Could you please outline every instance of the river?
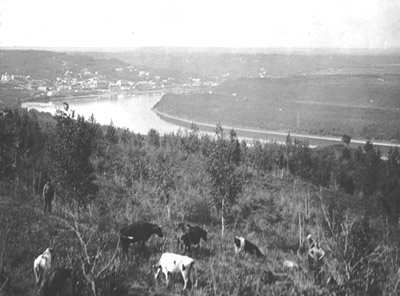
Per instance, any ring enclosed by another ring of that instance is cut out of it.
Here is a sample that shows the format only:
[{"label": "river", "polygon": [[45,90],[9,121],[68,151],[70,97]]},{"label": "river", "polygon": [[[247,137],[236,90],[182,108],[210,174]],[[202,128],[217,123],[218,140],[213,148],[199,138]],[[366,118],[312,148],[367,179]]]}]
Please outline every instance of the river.
[{"label": "river", "polygon": [[[190,127],[191,123],[189,120],[185,120],[159,112],[158,114],[152,109],[161,98],[163,93],[141,93],[140,94],[120,95],[112,94],[83,97],[72,97],[53,100],[46,102],[26,102],[22,104],[22,108],[33,109],[54,114],[58,108],[63,108],[66,101],[69,105],[70,110],[75,110],[76,114],[82,115],[87,119],[93,114],[96,121],[101,124],[107,125],[113,122],[114,126],[128,129],[133,132],[143,134],[147,134],[150,129],[155,129],[161,134],[166,134]],[[222,126],[227,131],[234,128],[240,140],[247,140],[249,144],[255,139],[259,139],[263,141],[275,141],[279,143],[284,143],[288,133],[282,132],[250,129]],[[337,137],[329,137],[291,133],[291,136],[302,139],[307,140],[311,147],[325,146],[334,144],[341,143],[341,138]],[[209,134],[214,135],[215,125],[198,122],[193,122],[199,127],[201,131]],[[378,146],[385,155],[390,147],[400,147],[398,143],[382,143],[374,142],[374,145]],[[356,147],[365,144],[365,140],[352,139],[351,146]]]},{"label": "river", "polygon": [[155,104],[161,99],[163,93],[140,93],[142,94],[120,95],[105,95],[74,98],[72,97],[53,100],[46,102],[26,102],[22,104],[22,108],[35,109],[39,111],[55,114],[57,108],[63,108],[66,101],[69,105],[70,110],[74,110],[76,114],[83,116],[87,119],[93,114],[96,122],[107,126],[112,121],[115,127],[127,128],[136,133],[147,134],[149,130],[153,128],[161,134],[166,134],[178,131],[179,126],[173,124],[161,119],[152,109]]}]

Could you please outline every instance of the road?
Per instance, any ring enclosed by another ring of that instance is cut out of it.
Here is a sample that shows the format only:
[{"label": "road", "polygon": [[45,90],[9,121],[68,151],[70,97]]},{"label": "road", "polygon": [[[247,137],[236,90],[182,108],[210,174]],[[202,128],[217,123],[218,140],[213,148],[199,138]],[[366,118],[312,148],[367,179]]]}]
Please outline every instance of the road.
[{"label": "road", "polygon": [[[282,132],[270,130],[264,130],[227,126],[222,125],[223,130],[229,130],[234,129],[238,136],[247,140],[259,139],[260,140],[275,141],[279,143],[285,143],[288,132]],[[153,109],[154,112],[163,119],[183,127],[188,128],[194,123],[201,131],[212,132],[215,130],[216,125],[202,122],[193,121],[170,115],[160,111]],[[310,135],[289,132],[291,137],[307,140],[311,147],[326,146],[334,144],[342,143],[341,137],[311,135]],[[387,152],[391,148],[397,147],[400,148],[400,144],[387,142],[373,142],[373,144],[381,149],[383,153]],[[366,143],[367,139],[351,139],[351,147],[357,147]]]}]

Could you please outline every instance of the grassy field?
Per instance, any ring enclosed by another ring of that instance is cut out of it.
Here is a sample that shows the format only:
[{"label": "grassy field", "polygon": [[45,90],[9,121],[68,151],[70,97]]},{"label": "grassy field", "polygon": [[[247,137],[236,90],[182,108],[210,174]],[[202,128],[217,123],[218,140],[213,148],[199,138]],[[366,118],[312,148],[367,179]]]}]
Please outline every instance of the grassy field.
[{"label": "grassy field", "polygon": [[341,136],[346,133],[354,138],[366,138],[374,140],[400,140],[400,76],[394,75],[377,76],[373,75],[318,75],[314,76],[294,76],[277,78],[257,79],[244,78],[228,81],[217,87],[210,93],[194,93],[182,95],[166,94],[156,107],[157,110],[186,119],[214,124],[219,123],[237,127],[267,129],[286,132],[290,131],[318,135]]}]

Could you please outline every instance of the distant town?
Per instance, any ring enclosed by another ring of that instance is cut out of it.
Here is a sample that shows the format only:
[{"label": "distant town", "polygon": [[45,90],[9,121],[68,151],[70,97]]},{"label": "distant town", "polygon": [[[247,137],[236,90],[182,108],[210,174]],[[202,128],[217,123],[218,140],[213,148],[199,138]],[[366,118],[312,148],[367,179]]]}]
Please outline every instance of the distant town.
[{"label": "distant town", "polygon": [[166,78],[162,78],[147,71],[141,70],[134,66],[128,66],[125,68],[118,67],[114,69],[115,72],[121,74],[125,72],[129,73],[129,77],[136,76],[135,81],[131,80],[116,80],[108,78],[97,71],[91,71],[86,68],[76,72],[66,70],[63,75],[52,80],[44,78],[34,78],[30,75],[21,75],[10,73],[1,73],[1,84],[9,84],[15,90],[26,90],[34,92],[33,99],[45,99],[57,97],[78,96],[96,94],[100,94],[110,92],[120,92],[124,93],[137,92],[153,92],[157,91],[162,92],[166,91],[180,93],[191,91],[211,88],[217,86],[220,79],[216,77],[212,80],[203,80],[199,78],[189,77],[184,83],[180,82],[176,82],[175,78],[170,77]]}]

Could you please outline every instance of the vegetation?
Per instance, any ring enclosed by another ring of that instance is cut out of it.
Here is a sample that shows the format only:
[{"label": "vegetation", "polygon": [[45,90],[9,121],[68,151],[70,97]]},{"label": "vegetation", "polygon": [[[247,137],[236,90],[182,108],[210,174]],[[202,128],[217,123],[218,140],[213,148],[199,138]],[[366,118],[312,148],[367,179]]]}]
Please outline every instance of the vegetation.
[{"label": "vegetation", "polygon": [[398,75],[310,75],[306,76],[291,76],[264,78],[240,78],[228,80],[217,87],[210,93],[166,94],[156,106],[157,110],[186,119],[201,122],[216,124],[221,121],[224,125],[265,130],[287,131],[320,135],[330,135],[340,137],[344,134],[357,138],[376,140],[389,140],[400,141],[400,107],[398,98],[400,91],[400,81]]},{"label": "vegetation", "polygon": [[[75,118],[73,110],[64,109],[52,117],[31,111],[12,109],[0,119],[0,291],[6,295],[31,295],[37,292],[32,267],[33,259],[50,245],[56,250],[55,266],[70,265],[79,281],[77,295],[175,295],[183,285],[178,278],[168,290],[163,283],[156,285],[150,267],[164,251],[183,252],[177,249],[174,233],[177,222],[186,221],[208,228],[209,240],[201,249],[190,254],[198,261],[199,286],[193,295],[398,295],[398,272],[400,264],[397,254],[399,245],[400,173],[400,155],[398,150],[392,150],[387,161],[382,160],[379,152],[370,142],[356,150],[340,145],[319,149],[310,149],[306,143],[287,137],[286,145],[266,144],[256,141],[251,146],[238,142],[234,130],[227,134],[217,125],[215,137],[200,136],[196,127],[175,134],[161,135],[153,129],[145,136],[128,131],[96,124],[94,119]],[[122,259],[117,232],[125,224],[142,219],[162,225],[165,238],[152,237],[144,250],[136,249],[139,254],[131,261]],[[304,237],[311,232],[327,253],[323,266],[322,283],[317,285],[309,268],[303,246]],[[241,234],[259,246],[267,258],[261,259],[249,257],[235,258],[232,238]],[[52,214],[43,214],[43,201],[40,194],[46,177],[51,177],[56,186],[55,208]],[[285,270],[282,265],[284,259],[296,260],[303,269],[293,272]]]}]

